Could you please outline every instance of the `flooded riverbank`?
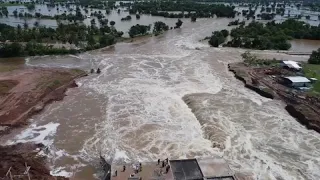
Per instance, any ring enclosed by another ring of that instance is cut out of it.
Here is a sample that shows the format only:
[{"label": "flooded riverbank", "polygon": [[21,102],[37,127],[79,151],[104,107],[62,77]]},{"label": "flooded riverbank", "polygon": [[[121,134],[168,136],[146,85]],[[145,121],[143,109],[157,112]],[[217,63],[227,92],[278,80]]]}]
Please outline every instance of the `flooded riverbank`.
[{"label": "flooded riverbank", "polygon": [[[228,21],[222,19],[199,19],[195,24],[185,20],[182,28],[169,31],[159,36],[132,43],[120,43],[111,48],[84,53],[77,56],[50,56],[27,60],[28,65],[53,67],[60,66],[81,68],[85,70],[98,67],[103,70],[100,75],[94,74],[77,81],[79,88],[69,90],[64,101],[50,104],[43,113],[30,118],[31,125],[7,142],[24,142],[29,141],[42,142],[49,146],[53,174],[73,175],[78,179],[94,179],[97,175],[99,154],[104,155],[109,161],[119,164],[132,161],[153,161],[159,158],[213,157],[218,156],[223,157],[231,166],[232,170],[255,173],[255,179],[320,179],[320,136],[316,132],[308,130],[287,113],[282,102],[264,98],[245,88],[227,69],[228,63],[241,61],[241,54],[247,50],[228,48],[210,48],[207,43],[198,42],[213,31],[226,28]],[[270,51],[256,51],[256,53],[269,57],[307,59],[307,57],[280,55]],[[191,108],[182,100],[187,95],[192,103]],[[214,144],[221,144],[219,148]]]}]

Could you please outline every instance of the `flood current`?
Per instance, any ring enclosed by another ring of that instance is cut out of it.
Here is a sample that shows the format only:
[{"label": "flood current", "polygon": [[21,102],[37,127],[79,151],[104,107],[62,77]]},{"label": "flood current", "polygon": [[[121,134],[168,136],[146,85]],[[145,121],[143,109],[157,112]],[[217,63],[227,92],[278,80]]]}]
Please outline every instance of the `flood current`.
[{"label": "flood current", "polygon": [[[100,153],[111,162],[116,163],[143,161],[154,161],[160,158],[223,157],[230,165],[231,170],[254,174],[255,179],[265,180],[270,179],[286,179],[290,180],[311,179],[316,180],[320,179],[320,135],[314,131],[308,130],[287,113],[283,102],[265,98],[247,89],[227,69],[227,63],[241,61],[241,54],[246,50],[227,48],[212,48],[199,40],[217,30],[225,29],[228,22],[223,19],[200,19],[195,23],[184,21],[182,29],[171,30],[160,36],[142,39],[132,43],[119,43],[112,47],[75,56],[51,56],[27,59],[27,64],[33,66],[53,66],[82,68],[88,71],[92,68],[100,67],[103,71],[99,75],[93,74],[76,81],[80,88],[69,89],[63,101],[55,102],[47,107],[46,110],[30,119],[31,126],[16,135],[9,143],[30,141],[43,143],[49,146],[49,157],[53,174],[72,175],[80,179],[93,179],[98,175],[97,170]],[[271,51],[256,51],[256,53],[265,57],[283,59],[307,60],[307,56],[293,56],[277,54]]]}]

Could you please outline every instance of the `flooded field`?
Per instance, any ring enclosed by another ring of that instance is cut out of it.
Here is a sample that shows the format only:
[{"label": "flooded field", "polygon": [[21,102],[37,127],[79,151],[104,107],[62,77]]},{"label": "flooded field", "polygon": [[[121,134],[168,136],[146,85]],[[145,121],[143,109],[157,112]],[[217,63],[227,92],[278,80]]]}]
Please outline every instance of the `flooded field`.
[{"label": "flooded field", "polygon": [[[16,136],[7,141],[8,144],[16,142],[40,142],[49,146],[52,172],[54,174],[71,176],[85,180],[95,179],[98,175],[99,153],[103,155],[111,162],[120,165],[124,162],[145,161],[153,161],[159,158],[222,157],[230,164],[232,170],[253,173],[256,179],[268,180],[273,179],[320,179],[320,135],[313,131],[309,131],[286,112],[282,102],[264,98],[244,87],[242,83],[234,78],[227,68],[227,63],[241,61],[241,54],[247,50],[228,48],[210,48],[207,43],[198,41],[213,31],[226,28],[228,20],[222,19],[199,19],[195,24],[185,20],[182,29],[171,30],[160,36],[142,39],[133,43],[119,43],[112,47],[85,53],[75,56],[52,56],[28,58],[26,64],[30,66],[65,67],[74,67],[83,69],[88,71],[92,68],[101,68],[102,74],[93,74],[78,80],[79,88],[69,90],[64,100],[49,105],[44,112],[30,119],[31,125],[17,133]],[[308,56],[291,56],[270,51],[254,51],[258,55],[271,58],[307,60]]]}]

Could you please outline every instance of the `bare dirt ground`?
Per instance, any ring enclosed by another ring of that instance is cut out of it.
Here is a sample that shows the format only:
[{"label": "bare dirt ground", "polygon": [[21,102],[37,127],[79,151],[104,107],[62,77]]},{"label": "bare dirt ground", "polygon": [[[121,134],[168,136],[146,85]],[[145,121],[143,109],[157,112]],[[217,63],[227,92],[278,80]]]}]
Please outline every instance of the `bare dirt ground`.
[{"label": "bare dirt ground", "polygon": [[[24,65],[6,64],[2,66],[0,65],[0,139],[4,134],[8,134],[13,129],[17,127],[21,127],[27,124],[27,119],[44,109],[45,106],[53,101],[62,100],[68,88],[76,87],[75,79],[86,75],[85,71],[74,69],[52,68],[43,68],[25,67]],[[10,179],[6,174],[11,166],[11,172],[17,176],[12,179],[29,179],[23,172],[26,170],[25,163],[30,167],[30,175],[31,179],[51,180],[62,179],[66,179],[61,177],[54,177],[50,175],[50,172],[45,162],[45,158],[38,156],[38,153],[43,146],[44,145],[28,144],[16,144],[18,145],[6,146],[0,146],[0,179]]]},{"label": "bare dirt ground", "polygon": [[229,70],[234,72],[236,78],[240,79],[244,82],[246,87],[268,98],[272,98],[280,99],[287,104],[286,109],[288,113],[297,119],[300,123],[304,125],[309,129],[315,130],[320,133],[320,101],[319,97],[312,96],[305,92],[299,91],[294,91],[290,88],[281,84],[280,81],[281,81],[280,77],[294,75],[293,72],[282,68],[271,67],[261,68],[257,68],[251,67],[242,63],[233,63],[229,65]]},{"label": "bare dirt ground", "polygon": [[[49,168],[45,164],[45,157],[39,156],[39,152],[43,150],[43,145],[37,144],[30,144],[18,144],[10,146],[0,146],[0,153],[1,157],[0,166],[0,179],[10,180],[10,175],[14,179],[24,180],[28,180],[28,173],[31,180],[35,179],[48,180],[65,180],[68,178],[60,177],[54,177],[50,175]],[[27,174],[26,170],[29,166],[30,168]],[[9,170],[10,168],[10,172],[8,172]]]},{"label": "bare dirt ground", "polygon": [[78,70],[46,68],[23,68],[5,72],[0,72],[0,125],[3,126],[13,127],[23,125],[25,124],[27,119],[34,114],[40,111],[50,102],[62,99],[66,90],[71,87],[76,87],[74,80],[76,78],[86,74],[82,71]]}]

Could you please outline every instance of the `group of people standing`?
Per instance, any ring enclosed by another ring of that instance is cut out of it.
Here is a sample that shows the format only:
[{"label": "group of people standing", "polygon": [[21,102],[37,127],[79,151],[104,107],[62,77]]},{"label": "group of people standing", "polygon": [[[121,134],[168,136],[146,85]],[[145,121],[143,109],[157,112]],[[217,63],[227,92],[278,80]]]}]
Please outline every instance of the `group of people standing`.
[{"label": "group of people standing", "polygon": [[[165,168],[165,174],[167,174],[169,172],[170,168],[169,161],[167,157],[166,159],[162,161],[159,159],[158,158],[157,165],[158,166],[160,166],[161,170],[161,175],[163,171],[163,168]],[[135,174],[137,174],[142,171],[142,164],[139,162],[135,164],[133,164],[133,167],[134,173],[130,175],[130,177],[134,177]],[[121,172],[125,172],[126,170],[126,166],[124,165]],[[115,178],[118,174],[118,171],[117,170],[114,173]]]},{"label": "group of people standing", "polygon": [[168,173],[169,169],[170,171],[170,167],[169,162],[167,157],[166,159],[162,161],[159,159],[158,158],[158,162],[157,162],[159,166],[161,161],[161,168],[165,168],[165,173]]},{"label": "group of people standing", "polygon": [[[101,72],[100,68],[99,67],[96,71],[97,75],[98,74],[102,73]],[[93,73],[95,72],[94,68],[93,70],[92,68],[90,72]]]}]

